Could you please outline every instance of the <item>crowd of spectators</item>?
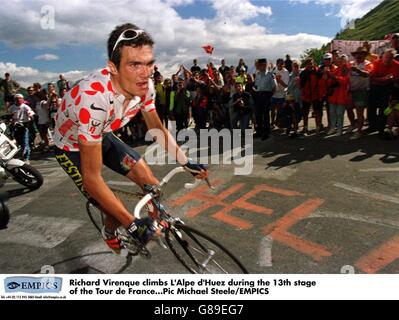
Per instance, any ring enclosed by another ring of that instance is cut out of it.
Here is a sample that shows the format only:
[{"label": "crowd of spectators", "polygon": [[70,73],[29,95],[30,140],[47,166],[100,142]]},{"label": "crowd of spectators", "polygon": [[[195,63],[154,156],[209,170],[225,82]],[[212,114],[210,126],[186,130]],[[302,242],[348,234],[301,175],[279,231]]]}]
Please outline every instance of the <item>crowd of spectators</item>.
[{"label": "crowd of spectators", "polygon": [[[358,139],[377,131],[381,138],[392,139],[399,134],[399,34],[393,34],[391,42],[391,47],[378,56],[371,52],[367,42],[350,54],[351,58],[336,50],[325,53],[319,66],[311,57],[303,61],[291,60],[290,55],[277,59],[276,63],[268,62],[266,58],[260,58],[254,61],[255,73],[251,74],[246,62],[241,58],[236,65],[228,65],[223,58],[218,68],[211,62],[202,68],[195,58],[190,69],[183,65],[169,78],[165,78],[155,66],[153,78],[156,92],[156,108],[161,121],[167,126],[175,121],[177,131],[191,127],[197,132],[202,129],[210,128],[221,129],[241,129],[242,137],[246,133],[245,129],[252,129],[254,136],[266,141],[274,129],[284,131],[293,138],[313,134],[337,135],[350,134],[350,139]],[[54,122],[53,118],[62,98],[70,88],[70,84],[61,74],[56,84],[50,82],[43,88],[38,82],[27,88],[27,97],[17,93],[20,87],[7,72],[0,85],[3,89],[5,110],[9,113],[15,137],[23,148],[24,159],[29,161],[30,147],[39,134],[43,150],[48,151]],[[131,142],[142,141],[147,129],[139,113],[131,122],[118,133],[122,138]],[[309,130],[309,117],[315,118],[314,130]],[[349,125],[344,133],[344,124],[345,114]]]},{"label": "crowd of spectators", "polygon": [[[358,139],[366,135],[377,131],[382,138],[392,139],[398,135],[399,93],[399,63],[398,52],[399,34],[393,34],[391,42],[391,47],[378,56],[371,52],[367,42],[353,52],[350,57],[335,50],[325,53],[319,66],[311,57],[302,61],[292,61],[290,55],[277,59],[275,65],[264,58],[257,59],[254,64],[257,72],[250,74],[245,59],[240,59],[237,65],[227,66],[224,58],[218,68],[210,62],[204,67],[199,66],[196,58],[189,70],[184,65],[170,78],[164,78],[158,70],[153,74],[157,94],[156,103],[158,114],[167,126],[169,120],[176,120],[177,131],[193,125],[196,131],[207,128],[227,129],[253,129],[256,137],[266,140],[274,129],[283,129],[293,137],[312,134],[342,135],[346,133],[351,135],[350,139]],[[315,118],[314,130],[309,130],[309,116]],[[346,114],[349,124],[344,132],[344,119]]]}]

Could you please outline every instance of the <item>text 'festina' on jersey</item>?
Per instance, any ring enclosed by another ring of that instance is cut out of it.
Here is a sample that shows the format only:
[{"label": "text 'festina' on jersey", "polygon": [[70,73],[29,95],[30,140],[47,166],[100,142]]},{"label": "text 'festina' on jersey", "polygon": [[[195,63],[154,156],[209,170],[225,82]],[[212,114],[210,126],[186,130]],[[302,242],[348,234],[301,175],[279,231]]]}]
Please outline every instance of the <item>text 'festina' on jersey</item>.
[{"label": "text 'festina' on jersey", "polygon": [[126,97],[115,93],[112,86],[111,79],[111,75],[108,69],[102,69],[91,74],[82,80],[71,89],[63,98],[62,103],[55,116],[54,141],[57,147],[66,151],[78,151],[78,139],[95,142],[101,142],[103,134],[109,132],[118,130],[129,122],[140,110],[144,112],[151,112],[155,111],[155,93],[153,81],[149,78],[149,88],[146,96],[140,97],[134,97],[123,112],[123,103]]}]

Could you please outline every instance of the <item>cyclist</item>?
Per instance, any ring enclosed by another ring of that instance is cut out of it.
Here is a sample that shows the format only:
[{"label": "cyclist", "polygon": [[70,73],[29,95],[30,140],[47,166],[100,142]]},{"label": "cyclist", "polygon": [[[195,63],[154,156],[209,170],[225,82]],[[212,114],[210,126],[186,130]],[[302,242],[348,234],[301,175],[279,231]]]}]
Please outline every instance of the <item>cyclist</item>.
[{"label": "cyclist", "polygon": [[106,219],[102,234],[106,243],[116,253],[120,253],[121,245],[114,232],[121,224],[135,238],[144,244],[148,242],[154,232],[150,229],[153,221],[149,218],[136,219],[125,207],[106,184],[101,174],[103,164],[130,179],[143,189],[148,185],[157,185],[158,181],[149,167],[137,152],[118,139],[113,133],[128,123],[138,112],[142,113],[148,129],[158,129],[164,134],[156,139],[185,169],[199,179],[206,179],[208,174],[203,165],[195,163],[187,158],[168,131],[161,122],[155,108],[155,92],[152,78],[154,63],[153,48],[154,42],[149,34],[131,23],[116,26],[109,36],[107,46],[109,59],[106,68],[91,74],[79,82],[65,95],[55,117],[55,130],[54,135],[56,159],[85,196],[106,213]]}]

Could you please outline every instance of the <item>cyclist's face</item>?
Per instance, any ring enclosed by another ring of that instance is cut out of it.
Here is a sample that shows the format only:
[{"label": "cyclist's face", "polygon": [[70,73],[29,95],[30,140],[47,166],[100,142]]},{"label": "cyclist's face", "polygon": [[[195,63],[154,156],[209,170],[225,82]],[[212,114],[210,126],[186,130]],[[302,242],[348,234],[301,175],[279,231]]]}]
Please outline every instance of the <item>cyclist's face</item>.
[{"label": "cyclist's face", "polygon": [[154,63],[153,48],[147,44],[141,47],[137,47],[123,46],[121,53],[121,60],[117,78],[119,84],[123,91],[133,96],[146,96],[148,89],[148,79],[152,76],[154,69]]}]

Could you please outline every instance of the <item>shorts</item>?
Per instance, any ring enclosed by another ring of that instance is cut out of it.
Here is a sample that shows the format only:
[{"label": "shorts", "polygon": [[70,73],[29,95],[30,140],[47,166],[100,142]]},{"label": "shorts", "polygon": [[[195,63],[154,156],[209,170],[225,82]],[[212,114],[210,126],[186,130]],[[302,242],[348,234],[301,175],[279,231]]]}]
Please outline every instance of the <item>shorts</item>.
[{"label": "shorts", "polygon": [[38,124],[38,126],[39,132],[42,138],[43,138],[48,135],[48,131],[49,125],[47,124]]},{"label": "shorts", "polygon": [[369,104],[369,92],[365,90],[360,90],[358,91],[353,91],[351,92],[353,105],[356,107],[367,107]]},{"label": "shorts", "polygon": [[[102,143],[102,149],[103,163],[112,170],[122,175],[126,176],[141,158],[140,154],[127,145],[111,132],[104,135]],[[85,197],[92,201],[92,200],[88,193],[83,189],[83,178],[81,172],[80,152],[65,151],[55,147],[55,155],[56,159],[65,172],[68,174],[75,184]]]},{"label": "shorts", "polygon": [[274,106],[278,106],[279,108],[283,106],[285,103],[285,98],[276,98],[272,97],[271,100],[271,104],[272,108]]},{"label": "shorts", "polygon": [[13,102],[14,104],[14,95],[4,95],[4,102],[8,102],[12,104]]}]

